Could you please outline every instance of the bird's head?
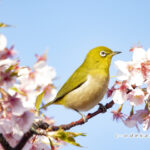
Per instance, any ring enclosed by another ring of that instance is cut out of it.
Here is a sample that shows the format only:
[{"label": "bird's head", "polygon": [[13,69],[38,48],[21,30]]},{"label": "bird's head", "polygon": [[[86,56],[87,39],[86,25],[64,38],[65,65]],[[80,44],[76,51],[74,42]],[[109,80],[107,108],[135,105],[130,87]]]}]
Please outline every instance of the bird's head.
[{"label": "bird's head", "polygon": [[97,47],[89,51],[88,55],[87,53],[86,62],[90,65],[96,65],[96,66],[100,65],[104,67],[109,67],[109,66],[111,62],[112,57],[117,54],[122,53],[118,51],[112,51],[112,50],[108,48],[103,46],[98,46],[100,47]]}]

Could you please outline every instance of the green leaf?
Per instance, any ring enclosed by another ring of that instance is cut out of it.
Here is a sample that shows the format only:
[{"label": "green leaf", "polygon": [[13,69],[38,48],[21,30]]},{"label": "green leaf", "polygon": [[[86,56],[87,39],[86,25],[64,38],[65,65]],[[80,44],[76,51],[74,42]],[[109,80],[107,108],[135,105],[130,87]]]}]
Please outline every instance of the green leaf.
[{"label": "green leaf", "polygon": [[56,139],[58,139],[66,142],[79,147],[83,147],[78,143],[76,142],[74,138],[78,136],[84,136],[86,135],[82,133],[68,132],[64,131],[63,129],[60,129],[52,136]]},{"label": "green leaf", "polygon": [[49,137],[49,139],[51,150],[55,150],[55,147],[51,139]]},{"label": "green leaf", "polygon": [[11,27],[13,26],[0,22],[0,28],[7,27]]},{"label": "green leaf", "polygon": [[18,72],[12,72],[10,76],[13,77],[18,77]]},{"label": "green leaf", "polygon": [[36,99],[35,106],[37,111],[39,111],[39,108],[41,104],[43,97],[45,93],[45,91],[44,91],[38,95]]},{"label": "green leaf", "polygon": [[16,64],[14,65],[12,65],[7,69],[4,71],[7,73],[13,70],[14,70],[14,68],[18,65]]},{"label": "green leaf", "polygon": [[26,96],[26,92],[25,94],[23,91],[21,91],[15,87],[12,87],[11,90],[13,90],[21,95]]}]

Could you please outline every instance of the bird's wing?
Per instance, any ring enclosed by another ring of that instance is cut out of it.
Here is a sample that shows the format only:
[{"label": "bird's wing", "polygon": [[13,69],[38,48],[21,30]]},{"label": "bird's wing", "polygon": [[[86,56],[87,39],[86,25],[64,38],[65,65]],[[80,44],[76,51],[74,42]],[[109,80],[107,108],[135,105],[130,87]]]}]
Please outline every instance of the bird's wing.
[{"label": "bird's wing", "polygon": [[85,70],[80,68],[80,66],[72,75],[62,87],[57,94],[55,99],[52,101],[43,106],[42,108],[44,108],[56,102],[57,101],[58,101],[64,97],[66,95],[75,89],[79,88],[80,86],[86,82],[87,78],[87,74]]}]

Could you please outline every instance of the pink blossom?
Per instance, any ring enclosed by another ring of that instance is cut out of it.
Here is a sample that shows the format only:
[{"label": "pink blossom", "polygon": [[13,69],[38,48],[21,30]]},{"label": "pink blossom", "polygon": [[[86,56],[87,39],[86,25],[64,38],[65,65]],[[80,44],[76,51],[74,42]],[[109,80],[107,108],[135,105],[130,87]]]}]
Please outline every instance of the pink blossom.
[{"label": "pink blossom", "polygon": [[115,103],[119,104],[123,104],[127,99],[127,92],[129,87],[126,83],[126,81],[119,83],[119,88],[115,90],[114,91],[112,94],[112,98]]},{"label": "pink blossom", "polygon": [[115,64],[118,70],[117,79],[120,80],[126,80],[130,85],[134,85],[134,84],[138,86],[143,84],[143,83],[145,79],[142,73],[140,68],[139,68],[138,64],[134,62],[130,62],[116,61]]},{"label": "pink blossom", "polygon": [[5,118],[1,118],[0,121],[0,133],[4,134],[8,134],[12,133],[13,129],[13,125],[11,121],[9,119]]},{"label": "pink blossom", "polygon": [[5,71],[7,69],[11,66],[13,66],[17,64],[19,62],[16,60],[12,60],[9,58],[1,60],[0,59],[0,64],[1,70],[0,71]]},{"label": "pink blossom", "polygon": [[145,119],[143,123],[143,130],[145,131],[149,129],[150,127],[150,112],[145,118]]},{"label": "pink blossom", "polygon": [[[0,109],[0,131],[12,147],[16,146],[22,137],[31,127],[34,121],[41,120],[41,119],[46,122],[52,125],[54,124],[54,120],[44,115],[39,114],[39,117],[34,110],[35,108],[35,101],[38,94],[45,91],[44,100],[50,100],[54,98],[57,92],[52,83],[56,75],[54,68],[50,67],[46,62],[46,54],[41,56],[37,56],[37,61],[33,67],[34,68],[24,67],[19,67],[19,61],[12,58],[15,54],[14,47],[6,48],[7,41],[5,37],[1,34],[0,35],[0,87],[1,85],[0,92],[1,96]],[[24,150],[49,150],[49,139],[44,136],[34,136],[25,144]],[[61,142],[56,140],[55,145],[62,144]],[[54,148],[56,149],[59,147],[57,146]],[[0,149],[2,149],[1,146],[0,144]]]},{"label": "pink blossom", "polygon": [[19,75],[18,80],[20,83],[18,88],[24,91],[26,91],[26,92],[35,90],[38,85],[36,84],[35,80],[34,71],[33,73],[31,69],[26,67],[27,68],[20,68],[18,72],[18,77]]},{"label": "pink blossom", "polygon": [[32,124],[34,119],[34,114],[31,112],[29,111],[24,112],[21,116],[13,116],[12,120],[13,118],[14,127],[15,125],[18,129],[19,130],[20,130],[25,133],[26,132],[28,131]]},{"label": "pink blossom", "polygon": [[132,58],[133,62],[139,63],[143,62],[147,60],[147,54],[150,54],[148,53],[144,50],[144,49],[140,47],[141,48],[134,48],[133,53],[133,57]]},{"label": "pink blossom", "polygon": [[1,144],[0,146],[0,150],[4,150]]},{"label": "pink blossom", "polygon": [[37,85],[42,86],[42,87],[52,83],[52,81],[55,77],[56,76],[56,72],[55,72],[54,68],[51,67],[47,65],[45,61],[40,61],[38,62],[33,66],[35,74],[35,81]]},{"label": "pink blossom", "polygon": [[22,150],[31,150],[31,149],[33,145],[32,143],[28,141],[25,145]]},{"label": "pink blossom", "polygon": [[11,133],[9,134],[4,134],[4,136],[8,142],[12,147],[15,147],[18,143],[21,137],[16,134]]},{"label": "pink blossom", "polygon": [[35,104],[36,98],[40,93],[35,91],[28,91],[24,93],[27,95],[18,95],[18,97],[22,99],[23,105],[24,107],[30,109],[34,109],[35,108]]},{"label": "pink blossom", "polygon": [[49,141],[48,137],[42,136],[36,136],[34,139],[32,138],[33,139],[32,146],[30,149],[31,150],[49,150],[50,149],[49,146]]},{"label": "pink blossom", "polygon": [[117,79],[120,80],[128,80],[129,76],[130,78],[130,73],[132,70],[133,69],[132,62],[117,61],[115,61],[116,68],[118,69],[117,75]]},{"label": "pink blossom", "polygon": [[8,88],[12,86],[15,82],[16,77],[15,76],[11,76],[12,73],[10,72],[4,73],[6,72],[0,72],[1,79],[0,80],[0,85],[5,87],[9,87]]},{"label": "pink blossom", "polygon": [[[138,108],[136,106],[144,105],[146,101],[146,104],[145,108],[136,111],[136,113],[131,115],[127,118],[126,119],[122,118],[123,123],[128,127],[137,127],[138,129],[138,124],[143,124],[143,130],[145,130],[149,129],[150,125],[150,120],[149,113],[148,108],[149,110],[149,106],[147,103],[150,99],[150,50],[149,48],[146,52],[143,48],[139,47],[140,48],[134,48],[132,49],[133,53],[132,61],[125,62],[123,61],[119,61],[115,62],[116,66],[118,69],[118,73],[117,78],[119,81],[117,84],[117,89],[116,86],[116,82],[115,85],[115,89],[113,92],[112,97],[115,103],[122,104],[127,100],[131,103],[129,104],[133,106],[136,110]],[[113,112],[113,116],[116,120],[117,119],[122,117],[120,113],[121,112]],[[124,89],[126,90],[121,90]]]},{"label": "pink blossom", "polygon": [[140,105],[144,103],[144,97],[145,97],[144,93],[141,89],[137,88],[135,89],[134,89],[128,94],[127,99],[129,100],[131,105],[136,106]]},{"label": "pink blossom", "polygon": [[16,116],[19,116],[23,114],[27,109],[23,107],[23,105],[22,101],[18,98],[17,99],[16,95],[15,95],[11,97],[10,102],[12,110],[12,114]]},{"label": "pink blossom", "polygon": [[134,69],[130,74],[130,77],[129,77],[127,82],[131,85],[141,86],[144,82],[145,80],[143,73],[142,74],[141,69],[135,68]]},{"label": "pink blossom", "polygon": [[47,59],[47,50],[45,54],[44,52],[44,54],[40,56],[36,54],[35,57],[36,55],[37,61],[37,62],[42,61],[46,61]]},{"label": "pink blossom", "polygon": [[27,109],[23,107],[23,103],[22,102],[19,98],[16,97],[16,94],[12,96],[6,93],[4,97],[4,99],[2,107],[3,107],[7,110],[8,109],[12,114],[13,115],[19,116],[23,114]]},{"label": "pink blossom", "polygon": [[116,61],[115,64],[118,69],[118,73],[117,78],[120,80],[127,80],[127,82],[131,85],[135,84],[135,85],[139,86],[143,84],[146,79],[147,75],[148,73],[149,75],[150,67],[150,49],[147,50],[149,51],[146,51],[142,48],[134,48],[133,53],[133,57],[132,61],[127,62],[121,61]]},{"label": "pink blossom", "polygon": [[137,121],[135,120],[130,119],[132,118],[126,118],[128,119],[123,120],[123,122],[127,127],[131,128],[136,126],[137,125]]},{"label": "pink blossom", "polygon": [[127,99],[127,94],[122,92],[120,89],[118,89],[114,91],[112,95],[112,98],[115,103],[119,104],[123,104]]},{"label": "pink blossom", "polygon": [[130,116],[126,119],[121,121],[125,124],[123,125],[128,126],[126,127],[131,128],[136,127],[139,132],[139,130],[138,125],[136,120],[132,119]]},{"label": "pink blossom", "polygon": [[16,53],[15,49],[14,51],[14,46],[9,47],[11,48],[6,48],[2,51],[0,51],[0,60],[8,59],[9,58],[13,58],[13,57]]},{"label": "pink blossom", "polygon": [[133,120],[135,120],[140,124],[142,124],[143,123],[145,118],[149,113],[147,110],[137,110],[136,113],[131,116],[132,121]]},{"label": "pink blossom", "polygon": [[109,89],[108,88],[107,94],[107,98],[111,97],[115,89],[115,85],[113,86]]},{"label": "pink blossom", "polygon": [[119,111],[112,111],[113,115],[113,120],[119,121],[117,120],[121,119],[121,121],[124,117],[123,113],[122,113]]}]

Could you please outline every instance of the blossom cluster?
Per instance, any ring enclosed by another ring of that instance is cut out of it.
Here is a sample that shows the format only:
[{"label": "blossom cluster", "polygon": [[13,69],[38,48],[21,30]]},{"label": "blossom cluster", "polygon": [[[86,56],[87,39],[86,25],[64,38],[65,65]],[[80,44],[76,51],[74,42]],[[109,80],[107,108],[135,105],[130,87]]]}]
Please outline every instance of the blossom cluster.
[{"label": "blossom cluster", "polygon": [[[44,99],[49,101],[54,98],[57,92],[53,85],[53,81],[56,76],[55,70],[47,64],[46,60],[46,56],[45,54],[41,56],[36,55],[37,60],[35,64],[31,67],[33,68],[20,66],[19,61],[15,57],[16,53],[13,46],[7,49],[7,40],[4,35],[0,34],[0,95],[1,93],[0,102],[0,131],[12,147],[16,146],[20,140],[23,135],[31,128],[33,122],[37,121],[41,119],[46,122],[53,125],[54,124],[54,120],[43,115],[38,115],[35,109],[35,104],[36,98],[40,93],[44,91]],[[50,149],[49,146],[49,138],[45,136],[34,136],[25,144],[24,150],[29,150],[42,149],[46,150]],[[56,145],[61,145],[61,142],[55,140]],[[1,146],[0,144],[0,149],[4,149]],[[57,149],[57,147],[54,148]]]},{"label": "blossom cluster", "polygon": [[[143,128],[143,130],[148,130],[150,126],[150,114],[149,110],[150,104],[150,50],[149,48],[146,52],[142,47],[136,47],[129,50],[133,53],[132,60],[127,62],[119,60],[115,62],[115,64],[118,70],[117,76],[117,80],[110,90],[108,90],[108,96],[112,96],[113,102],[120,105],[119,109],[116,111],[112,111],[113,115],[113,119],[117,119],[115,120],[121,119],[126,126],[131,128],[136,126],[139,131],[139,125],[142,124]],[[129,105],[128,109],[129,108],[131,108],[129,115],[123,113],[123,107],[124,103],[128,103]]]}]

